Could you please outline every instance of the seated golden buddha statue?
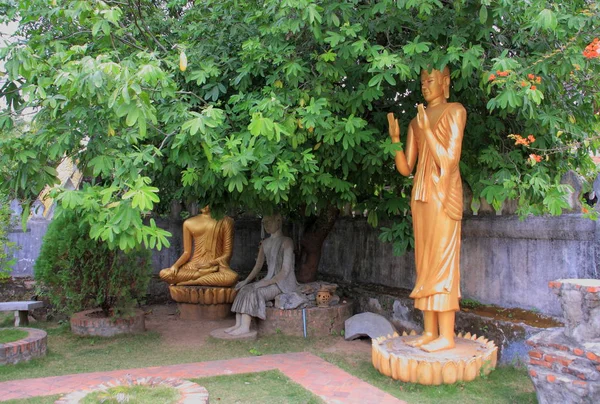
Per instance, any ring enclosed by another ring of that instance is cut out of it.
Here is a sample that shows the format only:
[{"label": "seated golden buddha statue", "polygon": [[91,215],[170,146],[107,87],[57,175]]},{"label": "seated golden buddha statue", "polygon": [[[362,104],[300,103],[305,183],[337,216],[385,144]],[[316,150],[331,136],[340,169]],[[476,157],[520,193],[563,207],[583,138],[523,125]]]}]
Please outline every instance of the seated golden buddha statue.
[{"label": "seated golden buddha statue", "polygon": [[183,242],[184,250],[180,258],[169,268],[161,270],[159,274],[161,279],[172,285],[187,286],[191,285],[229,287],[235,285],[239,275],[229,267],[232,252],[234,229],[233,219],[226,217],[220,220],[215,220],[211,215],[210,206],[205,206],[198,215],[185,220],[183,227]]}]

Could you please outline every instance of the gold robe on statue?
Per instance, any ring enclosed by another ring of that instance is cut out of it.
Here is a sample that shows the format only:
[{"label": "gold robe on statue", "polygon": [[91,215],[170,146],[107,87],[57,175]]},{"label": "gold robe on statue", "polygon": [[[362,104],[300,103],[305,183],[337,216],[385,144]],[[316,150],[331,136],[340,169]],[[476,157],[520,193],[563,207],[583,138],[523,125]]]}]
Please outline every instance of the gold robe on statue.
[{"label": "gold robe on statue", "polygon": [[459,311],[460,285],[459,267],[460,263],[461,225],[463,206],[462,184],[459,169],[459,163],[463,131],[466,121],[466,112],[463,106],[457,103],[449,103],[436,122],[431,122],[433,134],[445,149],[451,149],[452,153],[441,153],[436,160],[415,120],[411,122],[412,129],[418,152],[417,170],[415,174],[411,202],[415,243],[415,255],[417,279],[410,297],[415,299],[415,308],[425,311]]},{"label": "gold robe on statue", "polygon": [[238,278],[238,274],[229,267],[229,263],[232,256],[234,227],[233,219],[226,217],[218,221],[207,215],[199,215],[187,220],[184,224],[184,251],[190,251],[193,242],[193,254],[189,260],[175,271],[171,268],[163,269],[160,273],[161,279],[172,285],[188,285],[229,287],[234,285]]}]

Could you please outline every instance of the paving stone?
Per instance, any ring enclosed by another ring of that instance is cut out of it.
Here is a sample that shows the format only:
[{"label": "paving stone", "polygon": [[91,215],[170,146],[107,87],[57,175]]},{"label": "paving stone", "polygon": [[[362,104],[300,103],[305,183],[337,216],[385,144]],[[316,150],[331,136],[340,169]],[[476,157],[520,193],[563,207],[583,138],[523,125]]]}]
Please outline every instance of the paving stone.
[{"label": "paving stone", "polygon": [[[292,380],[321,398],[327,403],[361,404],[365,403],[396,404],[404,402],[349,374],[316,356],[305,352],[270,355],[244,358],[136,369],[132,369],[61,376],[0,382],[0,402],[10,399],[28,398],[33,396],[63,394],[99,385],[108,377],[115,379],[127,377],[140,378],[153,376],[157,374],[189,379],[231,374],[250,373],[278,369]],[[348,394],[340,401],[340,394]],[[43,393],[30,394],[34,391]]]}]

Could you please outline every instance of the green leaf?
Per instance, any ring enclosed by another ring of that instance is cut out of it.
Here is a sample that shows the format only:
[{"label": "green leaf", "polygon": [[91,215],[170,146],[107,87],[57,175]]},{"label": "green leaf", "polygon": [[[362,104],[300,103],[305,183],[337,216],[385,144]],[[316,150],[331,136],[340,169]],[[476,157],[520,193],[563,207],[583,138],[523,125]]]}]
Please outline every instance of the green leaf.
[{"label": "green leaf", "polygon": [[369,80],[368,85],[370,87],[375,87],[376,85],[378,88],[384,78],[384,74],[380,73],[374,76]]},{"label": "green leaf", "polygon": [[272,119],[264,117],[261,113],[254,113],[252,117],[251,123],[248,125],[248,129],[253,136],[257,136],[261,135],[265,136],[270,139],[274,136],[274,123]]},{"label": "green leaf", "polygon": [[541,28],[548,30],[556,30],[558,23],[556,15],[551,9],[545,9],[540,12],[535,21],[536,25]]},{"label": "green leaf", "polygon": [[134,107],[130,109],[127,115],[126,122],[127,125],[131,127],[132,126],[136,123],[140,114],[140,110],[136,107],[134,105]]},{"label": "green leaf", "polygon": [[345,36],[341,35],[340,33],[329,31],[326,32],[327,35],[324,40],[327,44],[328,42],[332,48],[345,41]]},{"label": "green leaf", "polygon": [[319,7],[315,4],[313,3],[308,5],[309,6],[304,9],[304,18],[308,18],[310,24],[314,24],[316,22],[320,24],[322,21],[322,17],[318,10]]},{"label": "green leaf", "polygon": [[479,19],[481,24],[486,24],[488,16],[488,11],[486,6],[484,5],[482,5],[479,12]]},{"label": "green leaf", "polygon": [[30,211],[30,207],[29,203],[25,203],[23,207],[23,211],[21,215],[21,227],[24,234],[27,230],[27,224],[29,219]]},{"label": "green leaf", "polygon": [[368,214],[367,221],[372,227],[377,227],[378,223],[378,216],[376,211],[374,210],[370,210]]},{"label": "green leaf", "polygon": [[412,41],[410,41],[405,45],[402,48],[405,54],[409,56],[423,53],[428,52],[430,48],[431,42],[420,42],[420,36],[418,36]]},{"label": "green leaf", "polygon": [[146,122],[146,118],[142,115],[141,114],[138,118],[138,122],[139,132],[141,138],[145,138],[147,130]]},{"label": "green leaf", "polygon": [[182,130],[189,130],[190,135],[193,136],[199,131],[204,134],[206,131],[205,119],[204,116],[199,115],[198,117],[191,120],[186,121],[182,126]]}]

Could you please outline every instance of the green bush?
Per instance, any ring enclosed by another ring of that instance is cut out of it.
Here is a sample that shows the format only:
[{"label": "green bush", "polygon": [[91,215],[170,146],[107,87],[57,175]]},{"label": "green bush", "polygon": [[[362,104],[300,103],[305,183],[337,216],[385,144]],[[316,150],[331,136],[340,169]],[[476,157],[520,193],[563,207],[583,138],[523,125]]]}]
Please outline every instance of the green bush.
[{"label": "green bush", "polygon": [[13,225],[12,220],[12,212],[10,208],[8,197],[0,192],[0,280],[9,278],[12,271],[12,266],[15,264],[16,260],[13,256],[14,251],[17,247],[15,243],[9,241],[8,236],[8,232]]},{"label": "green bush", "polygon": [[110,250],[105,242],[92,240],[89,236],[89,225],[85,224],[74,212],[64,210],[58,212],[48,229],[43,241],[40,255],[34,267],[35,277],[39,284],[41,294],[48,296],[57,311],[69,314],[89,308],[100,307],[105,314],[118,317],[130,315],[138,300],[144,298],[151,275],[151,256],[148,250],[136,250],[128,252]]}]

